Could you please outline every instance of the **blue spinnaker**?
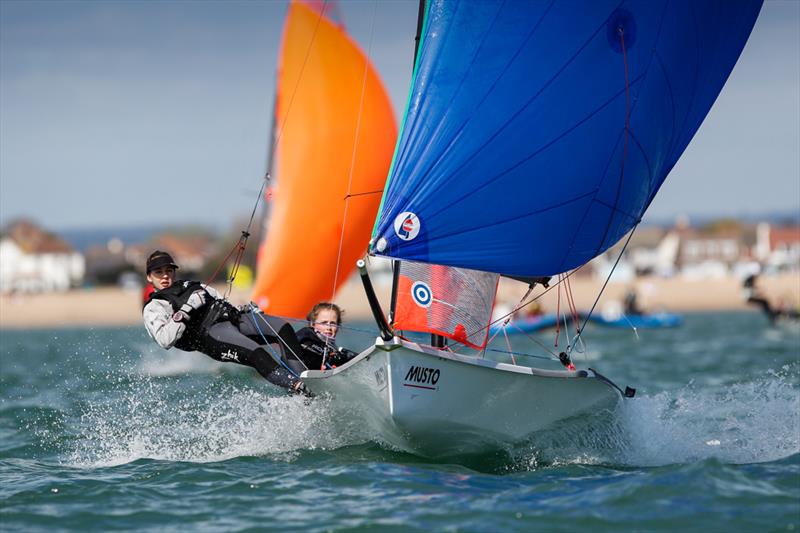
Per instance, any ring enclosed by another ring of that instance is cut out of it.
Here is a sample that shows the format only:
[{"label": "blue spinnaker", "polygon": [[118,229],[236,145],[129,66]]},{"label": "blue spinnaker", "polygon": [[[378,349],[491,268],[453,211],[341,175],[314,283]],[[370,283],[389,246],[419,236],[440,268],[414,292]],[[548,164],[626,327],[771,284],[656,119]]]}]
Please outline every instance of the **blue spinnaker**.
[{"label": "blue spinnaker", "polygon": [[762,0],[670,0],[615,1],[589,0],[568,2],[433,0],[427,6],[419,54],[406,115],[373,237],[373,254],[525,277],[552,275],[578,267],[611,247],[638,222],[712,106],[738,58],[758,16]]}]

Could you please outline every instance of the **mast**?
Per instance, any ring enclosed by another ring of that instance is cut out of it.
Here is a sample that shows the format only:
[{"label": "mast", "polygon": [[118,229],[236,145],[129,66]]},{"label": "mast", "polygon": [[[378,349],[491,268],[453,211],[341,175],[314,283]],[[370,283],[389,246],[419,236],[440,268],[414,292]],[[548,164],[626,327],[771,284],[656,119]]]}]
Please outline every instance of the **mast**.
[{"label": "mast", "polygon": [[[399,272],[400,262],[393,259],[392,264],[393,277],[392,284],[390,309],[389,320],[393,325],[396,310],[397,300],[397,292],[399,277]],[[418,18],[416,31],[414,40],[415,42],[412,66],[412,73],[416,66],[420,41],[424,18],[425,10],[425,0],[420,0],[418,6]],[[434,338],[439,336],[432,336],[432,344],[437,345]]]},{"label": "mast", "polygon": [[[392,264],[393,278],[392,285],[390,309],[389,319],[390,323],[393,323],[396,310],[397,298],[397,288],[399,276],[399,261],[393,259]],[[414,53],[412,65],[412,72],[417,63],[418,51],[421,38],[421,33],[424,19],[425,7],[425,0],[420,0],[418,7],[418,16],[417,27],[414,40],[415,40]]]},{"label": "mast", "polygon": [[[273,96],[272,112],[272,116],[266,164],[266,173],[265,177],[271,177],[273,172],[276,135],[277,124],[276,115],[277,94],[278,90],[277,83],[276,84]],[[276,75],[276,81],[277,79],[277,73]]]}]

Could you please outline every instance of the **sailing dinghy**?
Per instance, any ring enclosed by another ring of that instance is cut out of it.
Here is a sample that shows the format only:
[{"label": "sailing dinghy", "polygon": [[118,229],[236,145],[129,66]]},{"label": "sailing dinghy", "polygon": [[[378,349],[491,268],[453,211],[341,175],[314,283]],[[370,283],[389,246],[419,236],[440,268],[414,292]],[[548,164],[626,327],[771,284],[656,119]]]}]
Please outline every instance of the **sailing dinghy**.
[{"label": "sailing dinghy", "polygon": [[[688,0],[525,2],[429,0],[421,11],[420,40],[407,107],[368,253],[394,259],[395,279],[390,321],[386,320],[368,281],[364,262],[360,264],[367,294],[382,334],[375,344],[344,365],[325,371],[307,370],[300,375],[310,391],[356,406],[387,441],[403,449],[426,454],[471,452],[527,439],[542,429],[584,413],[614,408],[632,389],[624,391],[593,369],[570,369],[558,363],[537,368],[493,361],[484,357],[498,275],[534,282],[548,276],[567,275],[610,247],[634,229],[713,104],[737,60],[760,10],[761,1]],[[412,342],[402,337],[404,331],[431,332],[431,345]]]}]

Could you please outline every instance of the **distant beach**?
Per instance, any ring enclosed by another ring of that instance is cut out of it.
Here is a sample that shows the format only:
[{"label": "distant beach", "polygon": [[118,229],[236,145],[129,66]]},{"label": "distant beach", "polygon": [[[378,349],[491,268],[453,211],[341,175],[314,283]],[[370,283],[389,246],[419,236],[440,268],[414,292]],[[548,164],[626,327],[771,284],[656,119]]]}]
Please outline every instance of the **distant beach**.
[{"label": "distant beach", "polygon": [[[56,293],[4,295],[0,297],[0,329],[67,327],[131,326],[141,324],[141,291],[120,288],[105,287]],[[665,310],[681,312],[755,309],[743,302],[740,279],[731,277],[691,281],[683,279],[640,278],[630,283],[610,283],[598,303],[598,310],[612,301],[621,301],[629,288],[636,285],[642,307],[649,311]],[[789,273],[776,276],[762,276],[760,285],[773,303],[783,302],[796,306],[800,305],[800,274]],[[353,277],[340,291],[335,301],[346,310],[346,320],[370,320],[371,314],[359,280]],[[602,283],[594,279],[575,278],[570,281],[576,308],[583,310],[592,306]],[[525,284],[503,279],[498,290],[498,298],[502,305],[513,308],[525,292]],[[558,305],[558,290],[552,289],[539,300],[545,311],[555,311]],[[238,305],[249,301],[249,292],[245,290],[234,290],[230,298],[231,302]],[[378,296],[386,306],[389,299],[389,286],[377,285]],[[567,307],[562,293],[561,307],[562,311]]]}]

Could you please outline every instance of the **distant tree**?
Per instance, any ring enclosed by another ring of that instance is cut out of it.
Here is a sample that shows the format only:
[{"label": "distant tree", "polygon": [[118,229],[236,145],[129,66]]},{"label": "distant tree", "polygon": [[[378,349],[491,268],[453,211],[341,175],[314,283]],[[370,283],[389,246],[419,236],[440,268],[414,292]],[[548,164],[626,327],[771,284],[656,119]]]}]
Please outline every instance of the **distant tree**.
[{"label": "distant tree", "polygon": [[710,234],[718,234],[736,232],[742,231],[742,223],[736,219],[724,218],[710,222],[703,227],[704,231]]}]

